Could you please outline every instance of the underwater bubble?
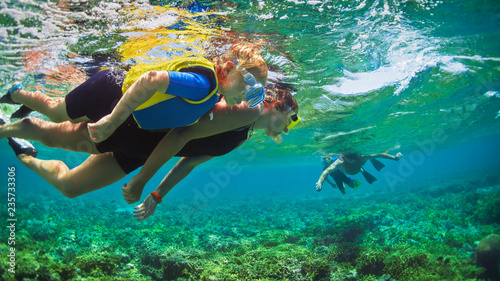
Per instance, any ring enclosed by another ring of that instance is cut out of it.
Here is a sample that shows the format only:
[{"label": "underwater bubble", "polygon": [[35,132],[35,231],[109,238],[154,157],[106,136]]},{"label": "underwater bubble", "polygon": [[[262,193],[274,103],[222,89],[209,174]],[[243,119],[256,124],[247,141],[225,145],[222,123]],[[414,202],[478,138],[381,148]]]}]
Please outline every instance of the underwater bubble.
[{"label": "underwater bubble", "polygon": [[493,97],[500,98],[500,94],[496,91],[489,91],[485,93],[484,96],[489,97]]}]

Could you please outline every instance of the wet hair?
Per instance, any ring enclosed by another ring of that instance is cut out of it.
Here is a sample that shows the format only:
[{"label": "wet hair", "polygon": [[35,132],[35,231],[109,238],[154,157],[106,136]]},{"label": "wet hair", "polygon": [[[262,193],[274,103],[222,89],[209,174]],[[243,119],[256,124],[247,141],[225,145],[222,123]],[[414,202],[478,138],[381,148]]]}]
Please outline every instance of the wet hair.
[{"label": "wet hair", "polygon": [[243,68],[254,75],[257,80],[264,84],[266,83],[268,74],[267,65],[261,55],[257,45],[253,45],[248,43],[237,42],[232,45],[228,51],[221,55],[214,58],[213,60],[216,67],[221,66],[226,62],[231,61],[235,63],[237,69]]},{"label": "wet hair", "polygon": [[267,103],[272,103],[276,101],[280,101],[281,103],[276,105],[279,110],[283,111],[285,110],[284,105],[288,105],[297,115],[299,109],[298,104],[296,100],[292,94],[287,90],[286,89],[274,88],[273,90],[269,90],[269,89],[265,91],[266,95],[264,102]]},{"label": "wet hair", "polygon": [[356,160],[359,156],[359,154],[357,153],[345,153],[347,154],[343,154],[342,156],[350,160]]},{"label": "wet hair", "polygon": [[297,92],[297,90],[294,86],[293,84],[279,81],[275,81],[269,80],[265,88],[270,90],[279,89],[283,89],[292,92]]}]

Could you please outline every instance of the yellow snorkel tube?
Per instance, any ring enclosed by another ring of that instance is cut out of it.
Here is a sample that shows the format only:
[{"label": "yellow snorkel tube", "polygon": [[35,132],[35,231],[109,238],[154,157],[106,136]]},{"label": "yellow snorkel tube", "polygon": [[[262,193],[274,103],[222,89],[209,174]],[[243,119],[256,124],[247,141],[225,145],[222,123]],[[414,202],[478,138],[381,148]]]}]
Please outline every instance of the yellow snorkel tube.
[{"label": "yellow snorkel tube", "polygon": [[291,117],[292,121],[286,128],[289,130],[295,126],[301,121],[300,117],[298,117],[296,113],[287,105],[285,105],[285,109],[290,113],[292,114]]},{"label": "yellow snorkel tube", "polygon": [[289,130],[299,123],[301,121],[300,117],[299,117],[295,114],[291,116],[292,120],[291,124],[286,127]]}]

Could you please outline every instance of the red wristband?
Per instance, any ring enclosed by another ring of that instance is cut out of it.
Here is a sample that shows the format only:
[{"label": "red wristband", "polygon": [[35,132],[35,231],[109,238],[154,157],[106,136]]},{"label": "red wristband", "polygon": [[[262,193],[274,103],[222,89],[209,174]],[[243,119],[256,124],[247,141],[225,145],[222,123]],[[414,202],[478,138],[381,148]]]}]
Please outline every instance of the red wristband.
[{"label": "red wristband", "polygon": [[150,193],[152,194],[150,195],[153,195],[158,201],[158,203],[161,203],[162,201],[162,199],[159,194],[155,191],[154,191]]}]

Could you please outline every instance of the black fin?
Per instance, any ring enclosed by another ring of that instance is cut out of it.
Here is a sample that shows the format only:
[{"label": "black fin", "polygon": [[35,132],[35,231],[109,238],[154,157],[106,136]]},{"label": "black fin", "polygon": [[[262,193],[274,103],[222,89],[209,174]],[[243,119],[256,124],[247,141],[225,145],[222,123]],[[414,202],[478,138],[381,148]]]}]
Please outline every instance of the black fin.
[{"label": "black fin", "polygon": [[361,170],[363,176],[369,184],[371,184],[376,181],[378,180],[374,177],[374,176],[367,172],[363,169],[361,169]]},{"label": "black fin", "polygon": [[4,96],[0,97],[0,103],[12,104],[16,104],[12,101],[11,96],[11,94],[9,93],[5,94]]},{"label": "black fin", "polygon": [[370,159],[370,161],[376,170],[379,171],[383,168],[386,166],[381,162],[378,160],[374,159]]},{"label": "black fin", "polygon": [[337,185],[338,188],[342,194],[346,194],[344,186],[344,184],[343,184],[340,186]]},{"label": "black fin", "polygon": [[22,105],[18,110],[11,115],[11,118],[23,118],[30,114],[33,110],[28,107],[24,105]]},{"label": "black fin", "polygon": [[36,157],[38,152],[36,148],[29,142],[25,140],[21,139],[8,137],[8,143],[11,147],[17,156],[21,154],[25,154],[34,157]]}]

